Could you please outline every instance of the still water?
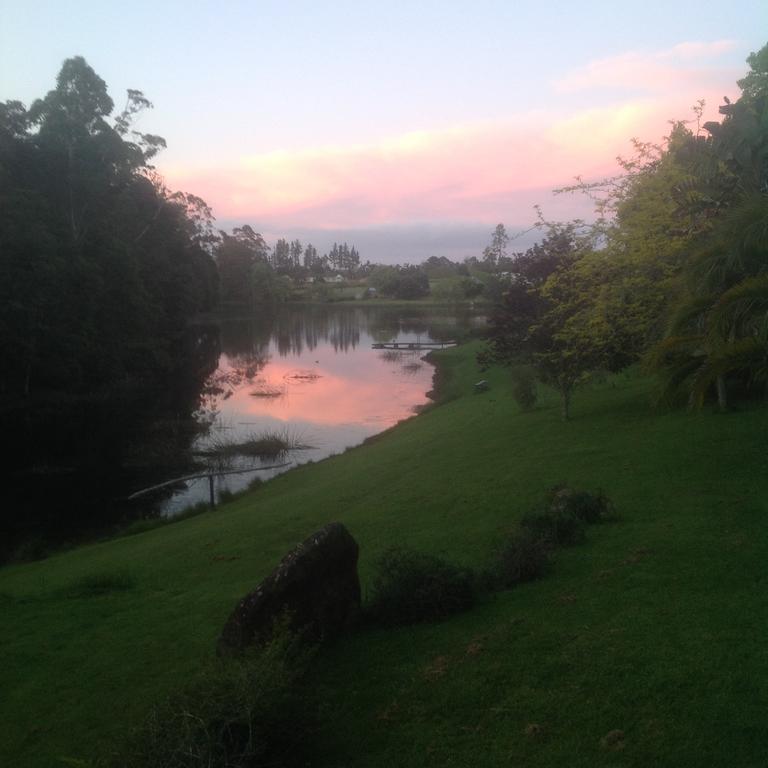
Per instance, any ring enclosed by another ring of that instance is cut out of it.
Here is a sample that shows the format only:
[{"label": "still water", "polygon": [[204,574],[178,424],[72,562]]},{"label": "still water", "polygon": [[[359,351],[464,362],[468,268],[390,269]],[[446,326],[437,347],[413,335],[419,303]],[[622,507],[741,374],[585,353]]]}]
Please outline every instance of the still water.
[{"label": "still water", "polygon": [[[435,367],[425,360],[426,351],[399,352],[373,349],[374,342],[439,342],[464,339],[471,330],[484,324],[484,317],[448,309],[413,311],[373,307],[289,307],[267,316],[222,320],[220,350],[216,371],[205,381],[196,418],[206,430],[193,442],[192,453],[205,471],[216,470],[214,484],[216,494],[241,490],[258,478],[264,481],[301,463],[319,460],[349,448],[409,417],[427,402]],[[187,481],[161,505],[161,515],[174,515],[194,503],[209,499],[209,480]],[[257,456],[240,454],[237,446],[275,436],[290,445],[285,453]],[[232,471],[250,469],[242,474]]]}]

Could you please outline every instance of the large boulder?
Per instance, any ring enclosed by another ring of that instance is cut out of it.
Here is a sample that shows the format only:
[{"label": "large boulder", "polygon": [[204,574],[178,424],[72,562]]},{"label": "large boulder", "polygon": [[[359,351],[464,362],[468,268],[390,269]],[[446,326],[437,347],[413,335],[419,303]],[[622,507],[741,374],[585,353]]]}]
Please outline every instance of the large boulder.
[{"label": "large boulder", "polygon": [[339,634],[350,627],[359,613],[361,595],[357,566],[359,548],[353,537],[341,523],[330,523],[312,535],[285,556],[277,567],[257,588],[240,601],[227,621],[218,642],[218,654],[236,654],[249,645],[268,639],[273,629],[275,620],[285,614],[289,615],[291,627],[312,639],[322,639]]}]

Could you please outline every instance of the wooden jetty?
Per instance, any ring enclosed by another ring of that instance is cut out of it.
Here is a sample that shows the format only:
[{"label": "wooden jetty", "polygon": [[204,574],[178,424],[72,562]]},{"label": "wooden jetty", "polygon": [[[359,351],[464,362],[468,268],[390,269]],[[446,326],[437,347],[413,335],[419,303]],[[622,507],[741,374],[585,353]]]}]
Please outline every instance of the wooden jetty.
[{"label": "wooden jetty", "polygon": [[430,350],[446,348],[456,346],[456,341],[451,340],[442,342],[406,342],[402,341],[374,343],[371,348],[376,349],[401,350],[407,351],[410,350]]}]

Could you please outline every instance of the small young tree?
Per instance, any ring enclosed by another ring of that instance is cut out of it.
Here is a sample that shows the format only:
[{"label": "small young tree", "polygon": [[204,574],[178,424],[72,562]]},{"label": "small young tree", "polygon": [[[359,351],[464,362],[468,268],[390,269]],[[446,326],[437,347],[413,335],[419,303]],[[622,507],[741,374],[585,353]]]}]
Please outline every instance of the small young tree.
[{"label": "small young tree", "polygon": [[602,342],[592,334],[587,310],[589,301],[578,278],[578,263],[589,252],[589,239],[579,235],[577,223],[549,224],[546,238],[516,260],[511,284],[491,316],[491,357],[505,363],[526,363],[532,365],[539,379],[555,388],[560,393],[563,419],[569,419],[572,393],[589,372],[600,364]]}]

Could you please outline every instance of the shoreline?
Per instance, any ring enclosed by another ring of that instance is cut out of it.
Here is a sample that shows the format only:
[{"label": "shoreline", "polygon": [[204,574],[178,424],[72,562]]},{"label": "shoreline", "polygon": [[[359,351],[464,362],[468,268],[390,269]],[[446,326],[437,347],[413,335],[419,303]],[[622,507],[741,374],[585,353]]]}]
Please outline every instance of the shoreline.
[{"label": "shoreline", "polygon": [[[431,388],[425,392],[426,402],[414,406],[413,412],[387,428],[366,437],[358,443],[348,446],[338,453],[334,453],[317,460],[298,463],[257,484],[256,488],[247,488],[237,491],[228,492],[212,507],[204,501],[191,504],[172,516],[161,515],[157,517],[139,518],[109,533],[52,547],[43,557],[5,561],[0,563],[0,571],[12,566],[23,566],[30,563],[39,562],[89,546],[107,543],[183,522],[191,518],[217,512],[222,506],[236,500],[247,498],[278,479],[292,476],[297,470],[310,466],[322,465],[332,459],[344,456],[358,449],[372,445],[394,432],[397,428],[419,416],[453,399],[446,391],[448,384],[452,377],[452,371],[444,356],[439,354],[442,350],[432,350],[420,358],[433,366]],[[456,347],[465,346],[464,342]]]}]

